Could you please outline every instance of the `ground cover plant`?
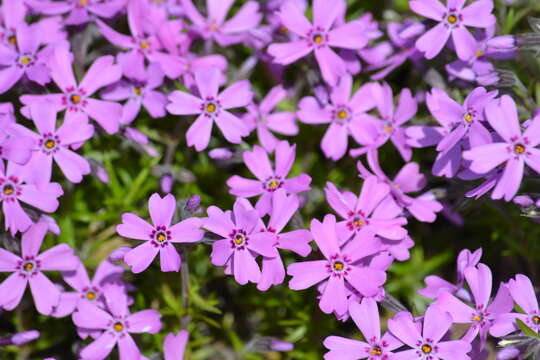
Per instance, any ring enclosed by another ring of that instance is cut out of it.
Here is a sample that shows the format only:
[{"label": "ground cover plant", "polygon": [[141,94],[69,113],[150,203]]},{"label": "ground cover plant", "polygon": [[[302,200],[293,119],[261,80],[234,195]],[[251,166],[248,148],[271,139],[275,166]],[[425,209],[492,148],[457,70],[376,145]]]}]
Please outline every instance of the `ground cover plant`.
[{"label": "ground cover plant", "polygon": [[75,0],[3,0],[0,9],[0,359],[166,359],[231,359],[508,360],[540,357],[540,312],[535,291],[540,277],[540,61],[540,3],[533,0]]}]

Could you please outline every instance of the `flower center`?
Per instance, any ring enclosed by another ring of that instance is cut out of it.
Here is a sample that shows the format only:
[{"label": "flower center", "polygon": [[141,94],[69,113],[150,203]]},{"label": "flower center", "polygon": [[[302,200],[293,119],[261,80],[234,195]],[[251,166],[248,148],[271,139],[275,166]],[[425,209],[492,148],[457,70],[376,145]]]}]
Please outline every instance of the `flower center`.
[{"label": "flower center", "polygon": [[81,101],[81,96],[78,94],[74,94],[70,96],[70,100],[72,104],[76,104],[75,105],[80,103]]},{"label": "flower center", "polygon": [[135,95],[140,96],[142,93],[142,88],[140,87],[135,87],[134,90]]},{"label": "flower center", "polygon": [[390,125],[386,125],[384,129],[387,133],[390,133],[392,131],[393,127]]},{"label": "flower center", "polygon": [[79,0],[78,3],[79,5],[83,7],[87,5],[88,1],[89,0]]},{"label": "flower center", "polygon": [[532,317],[532,321],[535,325],[539,325],[540,323],[540,317],[536,315]]},{"label": "flower center", "polygon": [[216,105],[213,103],[208,103],[206,106],[206,111],[209,113],[214,113],[216,110]]},{"label": "flower center", "polygon": [[338,111],[337,116],[338,118],[342,120],[346,118],[347,118],[347,115],[348,117],[347,111],[342,109],[343,110]]},{"label": "flower center", "polygon": [[521,144],[516,144],[514,147],[514,152],[519,155],[523,154],[525,151],[525,146]]},{"label": "flower center", "polygon": [[479,57],[483,55],[484,53],[480,48],[475,54],[476,57]]},{"label": "flower center", "polygon": [[473,117],[470,113],[466,113],[464,117],[464,121],[468,124],[472,123],[473,119]]},{"label": "flower center", "polygon": [[474,321],[479,322],[483,319],[482,315],[477,314],[473,316],[472,319]]},{"label": "flower center", "polygon": [[147,41],[141,41],[139,44],[140,48],[144,50],[146,50],[150,47],[150,43]]},{"label": "flower center", "polygon": [[13,185],[9,184],[8,184],[3,187],[2,192],[4,195],[9,196],[13,194],[14,194],[15,190]]},{"label": "flower center", "polygon": [[234,240],[235,244],[239,246],[245,243],[245,238],[243,234],[239,233],[235,235]]},{"label": "flower center", "polygon": [[320,34],[315,34],[312,39],[314,43],[319,44],[323,42],[323,40],[324,40],[322,35]]},{"label": "flower center", "polygon": [[31,272],[34,268],[35,265],[31,262],[27,262],[25,263],[24,263],[23,267],[24,271],[29,272]]},{"label": "flower center", "polygon": [[29,55],[23,55],[19,58],[19,62],[20,64],[25,66],[31,64],[33,60],[31,56]]},{"label": "flower center", "polygon": [[11,35],[13,36],[8,37],[7,41],[9,41],[7,42],[13,45],[16,45],[17,43],[17,39],[15,35]]},{"label": "flower center", "polygon": [[358,228],[364,225],[364,223],[360,217],[355,217],[352,222],[353,226]]},{"label": "flower center", "polygon": [[432,351],[433,350],[431,345],[427,344],[423,344],[421,347],[421,351],[425,354],[430,354]]},{"label": "flower center", "polygon": [[86,294],[86,298],[91,301],[96,299],[96,293],[92,291],[88,291]]},{"label": "flower center", "polygon": [[335,261],[337,262],[334,262],[333,266],[334,270],[338,271],[342,271],[344,269],[344,265],[343,262],[339,261]]},{"label": "flower center", "polygon": [[274,192],[274,191],[282,186],[282,182],[280,178],[278,177],[272,177],[268,179],[267,179],[263,186],[266,190],[270,192]]},{"label": "flower center", "polygon": [[454,14],[450,14],[447,18],[448,23],[453,24],[455,24],[456,23],[458,19]]},{"label": "flower center", "polygon": [[373,355],[378,356],[382,355],[382,350],[380,346],[375,346],[371,349],[370,354]]},{"label": "flower center", "polygon": [[121,322],[117,322],[115,323],[114,323],[113,327],[114,331],[118,332],[122,332],[124,328],[124,326]]},{"label": "flower center", "polygon": [[51,149],[55,147],[56,146],[56,142],[52,139],[48,139],[50,140],[45,141],[44,145],[47,149]]},{"label": "flower center", "polygon": [[165,233],[161,232],[159,232],[155,237],[156,240],[161,243],[165,241],[166,239],[167,241],[167,237]]},{"label": "flower center", "polygon": [[283,26],[281,26],[278,31],[280,32],[278,33],[285,35],[289,33],[289,32],[288,28],[287,28]]}]

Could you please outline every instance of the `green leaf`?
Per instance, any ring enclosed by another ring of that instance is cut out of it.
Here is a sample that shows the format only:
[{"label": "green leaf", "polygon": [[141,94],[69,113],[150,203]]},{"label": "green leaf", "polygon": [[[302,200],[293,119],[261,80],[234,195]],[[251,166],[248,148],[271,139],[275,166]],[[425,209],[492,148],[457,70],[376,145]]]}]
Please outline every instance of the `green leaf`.
[{"label": "green leaf", "polygon": [[528,336],[536,339],[540,339],[540,335],[538,334],[526,325],[522,320],[518,319],[516,319],[516,322],[518,326],[523,333]]}]

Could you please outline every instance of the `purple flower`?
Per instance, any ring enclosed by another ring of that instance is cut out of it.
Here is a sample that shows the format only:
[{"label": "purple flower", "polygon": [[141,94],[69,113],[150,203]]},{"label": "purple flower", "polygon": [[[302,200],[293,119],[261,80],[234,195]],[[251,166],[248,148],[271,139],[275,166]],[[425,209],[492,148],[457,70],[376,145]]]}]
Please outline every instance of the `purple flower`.
[{"label": "purple flower", "polygon": [[32,171],[8,161],[7,169],[5,172],[3,163],[0,163],[0,202],[2,202],[2,209],[4,216],[5,224],[5,228],[10,231],[12,235],[19,231],[25,231],[34,223],[22,207],[20,202],[25,203],[45,212],[55,212],[59,204],[58,199],[63,193],[61,186],[57,183],[46,183],[34,184],[28,181],[28,177]]},{"label": "purple flower", "polygon": [[155,334],[160,330],[162,325],[159,312],[152,309],[143,310],[130,314],[128,307],[128,299],[123,285],[111,284],[104,289],[104,295],[107,309],[105,310],[85,300],[81,301],[77,310],[72,316],[73,321],[78,327],[90,330],[98,330],[102,331],[97,339],[82,349],[79,356],[84,360],[98,360],[105,359],[116,345],[118,346],[120,360],[138,359],[142,356],[130,333],[146,333]]},{"label": "purple flower", "polygon": [[161,271],[179,271],[181,259],[173,243],[191,243],[201,241],[204,232],[200,229],[202,222],[199,218],[191,217],[171,226],[176,207],[176,200],[174,196],[169,194],[162,198],[156,193],[149,198],[148,206],[153,225],[151,225],[133,213],[123,213],[122,218],[122,223],[117,226],[116,230],[121,236],[146,241],[125,254],[124,261],[132,268],[132,272],[139,273],[145,270],[159,252],[160,258]]},{"label": "purple flower", "polygon": [[424,280],[426,287],[417,291],[421,295],[431,299],[436,299],[440,292],[444,291],[457,296],[467,301],[472,301],[470,294],[463,288],[464,278],[465,280],[464,273],[465,269],[476,266],[479,262],[482,255],[482,249],[480,248],[472,252],[467,249],[461,250],[457,258],[457,282],[455,285],[437,276],[433,275],[427,276]]},{"label": "purple flower", "polygon": [[298,127],[295,122],[295,113],[291,112],[272,112],[276,105],[287,96],[287,92],[280,84],[271,89],[270,91],[258,105],[252,103],[247,107],[248,113],[243,117],[252,127],[257,129],[257,136],[263,148],[269,152],[273,151],[280,141],[270,132],[273,131],[280,134],[292,136],[298,134]]},{"label": "purple flower", "polygon": [[518,330],[516,319],[523,321],[529,328],[538,333],[540,332],[540,312],[534,288],[530,280],[527,276],[518,273],[515,278],[509,281],[507,287],[514,302],[522,309],[524,313],[512,313],[500,314],[496,319],[490,330],[490,334],[497,337],[501,337]]},{"label": "purple flower", "polygon": [[[409,89],[403,89],[400,94],[399,103],[395,111],[392,90],[388,84],[384,83],[383,85],[375,84],[371,87],[372,95],[375,101],[381,119],[369,117],[362,121],[359,125],[361,133],[372,133],[372,143],[368,144],[367,148],[378,148],[382,146],[390,139],[402,157],[406,161],[410,161],[412,154],[412,149],[406,142],[405,129],[401,126],[412,118],[417,113],[417,102],[413,97]],[[364,153],[364,148],[359,150],[351,150],[351,156]]]},{"label": "purple flower", "polygon": [[[268,226],[261,223],[258,229],[261,233],[254,235],[258,238],[265,236],[266,241],[273,244],[276,249],[290,250],[304,257],[308,255],[311,251],[311,247],[309,243],[312,239],[311,233],[305,229],[299,229],[288,232],[281,233],[294,214],[296,213],[299,207],[299,201],[296,195],[291,195],[287,196],[285,189],[277,189],[272,199],[272,204]],[[263,257],[262,264],[262,272],[260,280],[257,286],[257,290],[266,291],[271,286],[281,284],[285,278],[285,270],[282,258],[278,252],[276,257]]]},{"label": "purple flower", "polygon": [[280,141],[276,147],[275,152],[275,166],[273,169],[267,153],[263,148],[255,145],[252,151],[244,151],[243,156],[244,162],[248,168],[257,178],[257,180],[248,179],[235,175],[227,180],[227,184],[230,188],[229,192],[234,195],[247,198],[259,195],[261,195],[255,206],[261,215],[267,214],[271,211],[272,197],[277,189],[284,188],[288,194],[295,194],[306,191],[310,189],[311,178],[306,174],[301,174],[292,178],[286,178],[290,171],[295,159],[296,149],[296,145],[290,145],[285,141]]},{"label": "purple flower", "polygon": [[361,258],[355,248],[350,246],[340,249],[339,245],[345,241],[338,230],[334,215],[326,215],[322,223],[314,218],[311,223],[311,231],[318,247],[326,260],[319,260],[294,263],[288,266],[287,273],[293,277],[289,282],[289,287],[294,290],[302,290],[326,280],[325,288],[319,303],[321,310],[328,314],[335,311],[338,315],[345,313],[348,308],[347,294],[352,290],[359,292],[362,296],[372,296],[378,293],[379,289],[384,283],[386,279],[386,275],[384,271],[362,266],[355,263]]},{"label": "purple flower", "polygon": [[24,95],[20,97],[20,101],[27,106],[37,102],[50,102],[48,106],[52,106],[57,110],[66,110],[65,118],[67,122],[85,120],[89,117],[96,121],[110,134],[115,133],[119,126],[118,121],[122,113],[121,105],[113,102],[98,100],[90,97],[100,88],[118,81],[121,76],[121,68],[117,65],[113,65],[114,60],[113,56],[103,56],[96,59],[92,64],[78,86],[72,69],[73,56],[65,46],[57,46],[49,62],[52,79],[61,90],[61,94],[35,95]]},{"label": "purple flower", "polygon": [[396,359],[411,359],[434,360],[442,359],[447,360],[469,360],[467,353],[471,351],[471,346],[470,342],[463,340],[459,340],[441,341],[450,328],[453,322],[452,317],[448,312],[444,312],[435,306],[430,306],[426,311],[423,320],[422,333],[420,333],[419,327],[415,323],[410,312],[400,312],[392,319],[388,320],[388,327],[392,335],[393,335],[407,345],[410,349],[398,352],[394,355]]},{"label": "purple flower", "polygon": [[42,85],[50,81],[49,70],[47,66],[47,62],[51,52],[51,48],[39,49],[44,42],[40,41],[39,27],[34,26],[30,26],[25,23],[21,23],[17,28],[15,33],[16,41],[15,46],[11,47],[0,45],[0,65],[4,65],[0,72],[0,93],[6,92],[14,85],[25,75],[30,80]]},{"label": "purple flower", "polygon": [[167,103],[167,96],[156,89],[162,85],[164,77],[162,70],[158,64],[150,64],[147,68],[135,66],[127,62],[125,57],[119,55],[118,60],[123,69],[123,72],[128,79],[127,81],[122,80],[106,88],[100,93],[101,97],[107,100],[116,101],[127,100],[123,107],[122,116],[120,120],[120,124],[125,126],[133,122],[140,112],[141,106],[144,106],[148,113],[153,118],[160,118],[166,115],[165,107]]},{"label": "purple flower", "polygon": [[340,192],[331,182],[327,182],[325,192],[327,202],[342,219],[337,225],[341,240],[346,241],[351,240],[357,243],[361,254],[367,256],[375,254],[381,250],[381,241],[379,237],[395,241],[401,240],[407,235],[407,231],[402,226],[408,222],[405,217],[399,217],[401,210],[389,196],[390,189],[388,185],[378,180],[375,175],[365,178],[359,197],[350,192]]},{"label": "purple flower", "polygon": [[[389,185],[390,194],[396,202],[398,206],[406,210],[417,219],[424,222],[433,222],[436,218],[436,213],[443,209],[442,205],[437,201],[428,196],[429,192],[414,198],[406,194],[413,192],[417,192],[424,188],[427,182],[425,176],[419,172],[419,165],[413,162],[405,164],[392,181],[382,170],[379,163],[377,152],[372,150],[367,153],[368,162],[373,173],[377,176],[379,180]],[[366,178],[373,175],[366,169],[360,161],[357,164],[361,177]]]},{"label": "purple flower", "polygon": [[272,43],[268,48],[268,53],[274,57],[274,61],[283,65],[290,64],[314,51],[323,79],[331,85],[336,85],[338,78],[346,73],[346,62],[329,47],[335,47],[355,50],[362,48],[370,41],[365,34],[365,28],[363,23],[359,21],[353,21],[332,29],[340,10],[345,6],[342,1],[332,2],[325,0],[313,0],[313,24],[309,22],[296,6],[292,2],[287,2],[282,5],[278,14],[284,27],[301,37],[297,40],[282,44]]},{"label": "purple flower", "polygon": [[182,330],[176,335],[173,333],[168,333],[164,340],[163,346],[164,360],[184,360],[184,353],[189,335],[188,331]]},{"label": "purple flower", "polygon": [[41,221],[30,227],[22,236],[20,257],[12,253],[0,248],[0,271],[12,273],[0,285],[0,291],[3,295],[0,301],[0,306],[6,310],[13,310],[20,302],[27,286],[29,284],[36,308],[39,313],[48,315],[53,312],[54,307],[58,305],[61,295],[59,289],[41,271],[72,271],[76,269],[79,263],[79,259],[74,254],[72,249],[66,244],[60,244],[53,247],[40,254],[39,251],[47,231],[47,225]]},{"label": "purple flower", "polygon": [[206,0],[207,18],[203,17],[193,4],[192,0],[180,0],[182,6],[186,16],[193,24],[191,27],[197,34],[205,39],[212,39],[218,42],[221,46],[225,46],[237,43],[243,40],[243,35],[249,30],[254,28],[260,23],[262,16],[259,10],[259,4],[255,1],[248,1],[242,6],[230,20],[226,21],[227,15],[235,0]]},{"label": "purple flower", "polygon": [[97,305],[103,309],[105,306],[103,294],[105,284],[120,280],[123,273],[123,268],[113,264],[107,260],[103,260],[98,266],[92,280],[90,280],[87,271],[82,261],[74,271],[66,272],[63,273],[63,280],[72,287],[76,291],[70,292],[62,292],[59,303],[52,315],[56,317],[63,317],[69,315],[75,310],[82,299],[86,300]]},{"label": "purple flower", "polygon": [[349,74],[340,78],[339,84],[332,88],[330,95],[331,102],[322,108],[314,97],[305,97],[300,101],[297,116],[301,122],[311,124],[319,124],[330,123],[321,143],[321,147],[326,157],[337,160],[344,156],[348,147],[348,138],[350,134],[358,143],[366,145],[373,143],[376,135],[375,128],[361,125],[371,117],[366,112],[376,106],[375,100],[372,94],[374,90],[375,84],[371,83],[367,83],[361,87],[351,96],[353,80]]},{"label": "purple flower", "polygon": [[16,122],[9,116],[2,116],[0,112],[0,159],[5,159],[13,162],[19,165],[24,165],[29,161],[32,155],[32,150],[35,146],[34,140],[30,137],[14,134],[10,129]]},{"label": "purple flower", "polygon": [[38,0],[25,0],[25,3],[36,12],[48,15],[52,15],[69,14],[64,21],[66,25],[80,25],[91,21],[99,17],[107,18],[111,18],[125,6],[126,0],[106,0],[102,1],[98,0],[79,0],[75,1],[71,0],[58,1]]},{"label": "purple flower", "polygon": [[491,14],[493,8],[493,4],[492,0],[478,0],[463,8],[466,0],[446,0],[446,7],[437,0],[411,0],[409,3],[411,10],[418,14],[439,22],[436,26],[429,30],[416,41],[416,46],[418,50],[424,53],[427,59],[431,59],[438,55],[445,45],[451,36],[455,47],[456,53],[461,60],[468,60],[475,52],[477,48],[477,43],[473,36],[466,27],[467,26],[478,28],[487,28],[495,24],[496,20],[495,16]]},{"label": "purple flower", "polygon": [[324,359],[329,360],[352,359],[359,359],[378,360],[393,359],[393,355],[392,351],[404,345],[387,331],[381,338],[380,319],[376,301],[371,298],[363,298],[361,303],[352,302],[349,307],[349,312],[356,325],[364,337],[365,341],[356,340],[335,336],[330,336],[325,339],[323,343],[330,351],[325,354]]},{"label": "purple flower", "polygon": [[212,244],[211,263],[217,266],[227,266],[226,274],[234,274],[235,281],[244,286],[248,281],[258,283],[261,277],[261,271],[255,259],[258,255],[274,258],[278,255],[273,243],[268,241],[264,234],[255,230],[260,218],[257,211],[246,206],[243,201],[245,199],[237,199],[234,204],[232,214],[230,211],[224,212],[215,206],[210,206],[207,210],[208,217],[204,219],[204,228],[224,238],[216,241]]},{"label": "purple flower", "polygon": [[540,141],[540,117],[535,117],[522,135],[515,102],[510,96],[504,95],[497,101],[493,101],[486,106],[486,116],[489,123],[503,141],[474,147],[470,150],[463,153],[463,158],[471,161],[469,167],[473,172],[484,174],[503,164],[504,170],[491,195],[492,199],[504,199],[509,202],[518,191],[523,175],[525,163],[535,171],[540,174],[540,150],[536,148]]},{"label": "purple flower", "polygon": [[446,291],[439,293],[434,304],[444,311],[450,312],[455,323],[470,323],[471,326],[463,338],[471,342],[478,335],[480,335],[481,345],[485,344],[489,330],[495,320],[499,314],[507,313],[512,309],[513,305],[511,297],[505,284],[501,284],[496,296],[491,303],[489,303],[492,285],[492,275],[490,269],[485,265],[480,263],[475,267],[470,267],[464,270],[465,278],[473,295],[474,307],[467,305]]},{"label": "purple flower", "polygon": [[158,38],[157,33],[159,28],[158,24],[152,24],[156,19],[149,18],[148,14],[144,14],[139,1],[129,1],[127,9],[128,24],[131,32],[131,36],[121,34],[117,32],[100,20],[96,21],[100,29],[101,34],[109,41],[113,44],[130,51],[125,55],[125,64],[135,68],[142,67],[145,59],[152,63],[158,63],[166,76],[175,79],[183,72],[184,68],[182,63],[178,56],[172,55],[162,51],[162,47]]},{"label": "purple flower", "polygon": [[65,122],[56,130],[56,119],[57,113],[55,109],[45,102],[38,102],[30,105],[30,114],[37,128],[39,133],[37,134],[18,124],[13,124],[12,128],[15,133],[32,138],[35,143],[34,152],[27,166],[32,168],[31,176],[34,182],[38,183],[49,182],[52,175],[52,164],[54,160],[68,180],[75,183],[82,181],[83,175],[89,174],[91,170],[89,162],[83,157],[68,148],[75,144],[81,144],[92,137],[94,133],[94,127],[83,119],[76,119],[69,122]]},{"label": "purple flower", "polygon": [[228,142],[237,144],[241,142],[241,138],[249,134],[249,130],[244,122],[227,110],[233,108],[244,107],[250,103],[253,95],[248,81],[241,81],[234,83],[218,95],[220,74],[219,70],[215,68],[210,69],[201,69],[194,74],[200,98],[182,91],[176,90],[169,95],[169,103],[166,108],[170,113],[178,115],[191,115],[200,114],[196,120],[187,131],[186,136],[188,146],[195,146],[196,151],[203,151],[208,145],[214,120]]}]

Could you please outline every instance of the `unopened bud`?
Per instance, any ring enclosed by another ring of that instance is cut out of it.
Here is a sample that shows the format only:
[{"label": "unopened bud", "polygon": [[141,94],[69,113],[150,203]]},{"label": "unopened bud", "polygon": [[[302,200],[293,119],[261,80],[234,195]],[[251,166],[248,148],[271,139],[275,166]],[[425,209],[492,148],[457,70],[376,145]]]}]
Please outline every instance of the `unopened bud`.
[{"label": "unopened bud", "polygon": [[131,250],[131,247],[120,247],[116,249],[109,255],[108,260],[111,262],[116,263],[123,262],[125,254]]},{"label": "unopened bud", "polygon": [[40,335],[39,331],[35,330],[31,330],[31,331],[22,332],[16,334],[11,337],[11,342],[15,345],[19,346],[34,340],[38,338]]},{"label": "unopened bud", "polygon": [[160,183],[161,189],[163,193],[170,193],[172,189],[173,181],[174,183],[173,177],[169,175],[166,175],[161,178]]}]

